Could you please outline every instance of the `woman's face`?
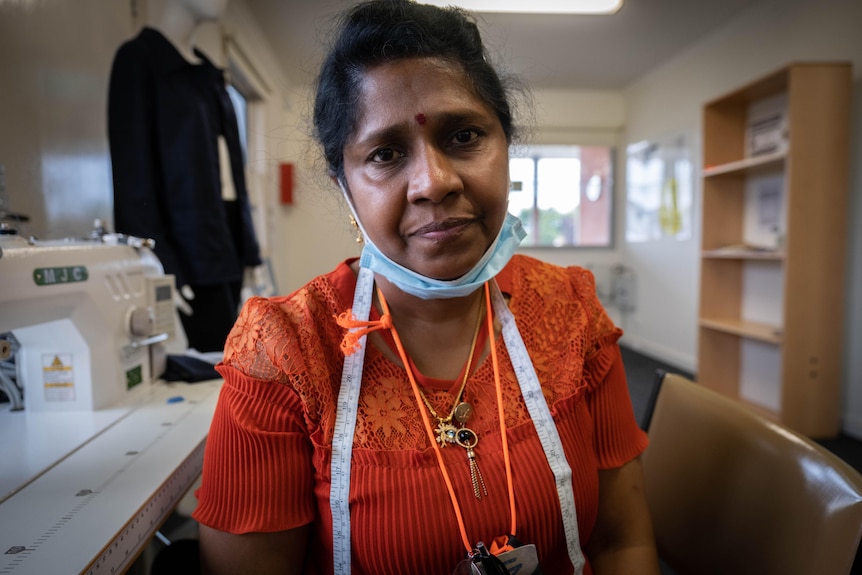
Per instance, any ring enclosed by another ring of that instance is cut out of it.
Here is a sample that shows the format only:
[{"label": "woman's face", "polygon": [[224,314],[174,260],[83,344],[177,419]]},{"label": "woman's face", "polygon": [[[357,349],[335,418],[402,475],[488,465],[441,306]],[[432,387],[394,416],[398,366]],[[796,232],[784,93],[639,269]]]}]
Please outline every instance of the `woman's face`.
[{"label": "woman's face", "polygon": [[439,59],[414,57],[380,65],[366,71],[361,89],[357,126],[344,148],[345,176],[352,202],[366,234],[383,253],[406,268],[435,279],[454,279],[469,271],[481,257],[499,232],[506,215],[508,188],[508,142],[495,112],[470,90],[468,77],[457,68]]}]

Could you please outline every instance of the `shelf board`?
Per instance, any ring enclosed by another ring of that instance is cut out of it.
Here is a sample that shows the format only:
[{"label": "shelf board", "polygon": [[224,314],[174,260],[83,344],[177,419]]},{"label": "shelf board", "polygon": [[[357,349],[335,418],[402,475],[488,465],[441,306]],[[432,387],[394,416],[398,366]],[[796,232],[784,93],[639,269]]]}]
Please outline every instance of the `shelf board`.
[{"label": "shelf board", "polygon": [[724,175],[739,175],[754,171],[762,170],[767,168],[778,167],[784,162],[787,157],[787,150],[779,152],[750,157],[735,161],[713,166],[703,168],[703,177],[706,178]]},{"label": "shelf board", "polygon": [[738,319],[722,318],[700,318],[699,324],[701,327],[732,334],[747,338],[778,345],[782,343],[782,337],[781,328],[771,325]]},{"label": "shelf board", "polygon": [[702,252],[702,259],[730,259],[747,260],[770,261],[782,261],[785,257],[785,253],[780,250],[749,249],[743,248],[720,248],[712,250],[706,250]]}]

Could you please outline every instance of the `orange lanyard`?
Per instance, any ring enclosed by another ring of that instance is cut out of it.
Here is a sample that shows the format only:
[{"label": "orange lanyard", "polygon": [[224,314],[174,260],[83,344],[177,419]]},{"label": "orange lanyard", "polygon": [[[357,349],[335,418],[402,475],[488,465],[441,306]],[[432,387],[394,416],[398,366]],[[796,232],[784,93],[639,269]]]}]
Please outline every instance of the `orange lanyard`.
[{"label": "orange lanyard", "polygon": [[[468,553],[475,549],[468,538],[460,506],[442,456],[441,448],[436,440],[430,420],[422,401],[419,388],[409,362],[408,358],[397,331],[391,321],[391,315],[385,298],[378,288],[378,295],[384,312],[381,321],[390,330],[400,357],[403,363],[430,442],[434,449],[438,464],[449,494],[451,503],[458,523],[463,543]],[[505,423],[501,381],[495,341],[492,309],[488,281],[484,286],[486,306],[486,323],[494,373],[499,421],[506,473],[511,525],[510,534],[516,534],[516,514],[510,456]]]}]

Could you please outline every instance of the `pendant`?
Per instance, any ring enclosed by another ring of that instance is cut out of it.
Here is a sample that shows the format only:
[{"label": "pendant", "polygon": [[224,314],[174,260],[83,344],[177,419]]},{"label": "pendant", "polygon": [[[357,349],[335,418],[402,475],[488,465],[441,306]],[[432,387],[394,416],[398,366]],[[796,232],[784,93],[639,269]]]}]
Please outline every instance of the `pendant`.
[{"label": "pendant", "polygon": [[472,405],[466,402],[461,402],[454,408],[453,413],[453,417],[456,421],[462,425],[464,425],[471,419],[473,412]]},{"label": "pendant", "polygon": [[437,435],[436,440],[441,447],[446,447],[448,444],[456,442],[457,428],[444,420],[438,420],[438,426],[436,432]]},{"label": "pendant", "polygon": [[476,455],[473,448],[478,444],[478,437],[474,431],[468,428],[458,429],[455,438],[457,444],[466,449],[474,495],[477,499],[481,500],[483,495],[487,496],[488,494],[484,479],[476,461]]}]

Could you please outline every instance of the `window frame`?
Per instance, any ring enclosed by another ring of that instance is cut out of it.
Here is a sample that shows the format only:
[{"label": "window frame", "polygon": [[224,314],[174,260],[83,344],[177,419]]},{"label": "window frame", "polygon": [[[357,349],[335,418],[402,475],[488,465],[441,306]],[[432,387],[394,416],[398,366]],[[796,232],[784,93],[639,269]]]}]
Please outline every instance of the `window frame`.
[{"label": "window frame", "polygon": [[[619,144],[619,134],[615,131],[599,130],[593,133],[583,134],[547,134],[533,142],[513,147],[510,151],[510,160],[528,157],[533,158],[537,168],[540,158],[567,157],[560,153],[567,148],[603,147],[608,149],[608,157],[609,165],[607,173],[610,180],[607,189],[607,242],[599,244],[571,244],[555,245],[551,243],[527,243],[528,237],[520,247],[525,250],[616,250],[617,242],[616,232],[617,226],[618,196],[620,187]],[[537,169],[534,167],[533,198],[531,216],[534,222],[538,221],[540,211],[537,207],[538,190],[536,184],[538,178]],[[582,193],[579,184],[578,193]],[[524,222],[527,228],[528,222]]]}]

